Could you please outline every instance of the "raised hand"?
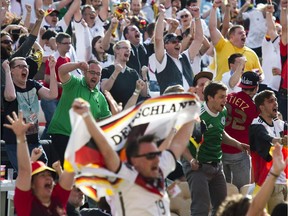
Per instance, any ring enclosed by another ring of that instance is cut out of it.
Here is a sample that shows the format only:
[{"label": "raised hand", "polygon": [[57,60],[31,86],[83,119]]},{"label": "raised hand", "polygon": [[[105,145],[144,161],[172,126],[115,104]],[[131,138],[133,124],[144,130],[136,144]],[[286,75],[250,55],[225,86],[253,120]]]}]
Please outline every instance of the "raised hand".
[{"label": "raised hand", "polygon": [[63,171],[60,160],[57,160],[59,161],[55,161],[52,165],[52,168],[55,169],[59,177],[61,175]]},{"label": "raised hand", "polygon": [[43,148],[34,148],[31,153],[31,161],[34,162],[38,160],[42,154],[43,152]]},{"label": "raised hand", "polygon": [[282,150],[281,146],[277,143],[278,144],[274,145],[275,147],[272,153],[273,163],[271,170],[271,172],[277,175],[281,175],[280,174],[286,167],[288,163],[288,157],[285,162],[283,158]]},{"label": "raised hand", "polygon": [[89,112],[90,110],[90,104],[86,101],[81,98],[76,98],[73,103],[72,106],[73,109],[77,114],[82,115],[85,113]]},{"label": "raised hand", "polygon": [[87,63],[85,62],[79,62],[78,68],[84,72],[88,70],[89,67]]},{"label": "raised hand", "polygon": [[23,115],[22,111],[19,111],[19,116],[14,112],[12,112],[12,117],[9,115],[7,115],[7,117],[8,121],[12,124],[4,124],[4,127],[11,129],[15,134],[17,136],[25,135],[26,132],[33,123],[29,122],[30,123],[25,123],[23,119]]},{"label": "raised hand", "polygon": [[50,69],[55,68],[56,64],[56,60],[54,56],[50,55],[48,61],[49,59],[49,67]]},{"label": "raised hand", "polygon": [[9,72],[10,71],[10,67],[9,62],[10,61],[6,60],[2,63],[2,66],[5,72]]}]

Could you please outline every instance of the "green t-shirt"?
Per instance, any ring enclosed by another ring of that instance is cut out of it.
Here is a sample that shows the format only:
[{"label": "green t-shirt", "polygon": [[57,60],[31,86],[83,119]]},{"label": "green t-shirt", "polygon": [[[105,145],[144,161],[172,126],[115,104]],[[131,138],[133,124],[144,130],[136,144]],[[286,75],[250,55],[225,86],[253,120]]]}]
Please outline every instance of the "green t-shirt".
[{"label": "green t-shirt", "polygon": [[[205,102],[201,107],[201,112],[200,119],[205,121],[207,129],[205,133],[204,134],[204,140],[202,144],[200,145],[198,155],[198,159],[200,163],[203,162],[218,162],[221,160],[222,156],[221,144],[222,142],[222,135],[225,127],[225,123],[227,114],[227,111],[225,107],[224,107],[223,111],[216,114],[212,113],[207,106]],[[196,145],[195,145],[190,141],[188,147],[193,157],[196,158],[196,154],[197,150]]]},{"label": "green t-shirt", "polygon": [[95,87],[95,89],[91,90],[88,88],[84,77],[82,79],[74,76],[71,76],[70,80],[62,85],[63,90],[62,95],[58,104],[55,112],[49,126],[48,131],[49,134],[60,134],[70,136],[71,130],[71,126],[70,122],[69,111],[75,98],[79,98],[80,97],[89,102],[92,115],[96,120],[100,120],[111,116],[111,112],[110,112],[108,104],[103,94]]}]

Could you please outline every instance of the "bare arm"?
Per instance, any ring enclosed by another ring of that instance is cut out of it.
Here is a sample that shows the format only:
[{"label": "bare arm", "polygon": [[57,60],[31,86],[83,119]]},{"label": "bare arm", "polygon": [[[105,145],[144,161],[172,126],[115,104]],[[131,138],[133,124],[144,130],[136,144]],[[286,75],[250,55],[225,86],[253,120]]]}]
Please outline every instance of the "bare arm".
[{"label": "bare arm", "polygon": [[108,17],[108,12],[109,4],[109,0],[102,0],[102,6],[99,12],[100,19],[101,18],[104,22]]},{"label": "bare arm", "polygon": [[241,7],[237,16],[237,21],[240,22],[243,20],[243,14],[249,7],[251,3],[251,1],[250,0],[246,0],[245,4]]},{"label": "bare arm", "polygon": [[179,159],[182,154],[187,146],[190,137],[191,137],[194,125],[194,120],[183,125],[178,131],[172,141],[172,143],[169,149],[173,152],[177,160],[178,159]]},{"label": "bare arm", "polygon": [[197,54],[198,54],[202,44],[203,40],[203,31],[200,16],[200,9],[197,7],[192,7],[191,9],[193,17],[195,17],[195,37],[188,49],[189,53],[190,61],[192,61]]},{"label": "bare arm", "polygon": [[32,9],[31,5],[27,4],[25,4],[25,8],[27,12],[26,11],[26,16],[24,22],[24,28],[25,26],[28,30],[30,28],[30,24],[31,14]]},{"label": "bare arm", "polygon": [[23,114],[20,110],[19,112],[19,116],[14,112],[13,111],[12,116],[7,117],[10,123],[11,124],[4,124],[4,126],[10,129],[15,133],[17,140],[17,149],[18,171],[18,175],[16,181],[16,187],[20,189],[20,190],[27,191],[31,189],[31,165],[30,156],[26,139],[26,132],[32,124],[33,123],[28,123],[26,124],[23,119]]},{"label": "bare arm", "polygon": [[232,88],[233,89],[237,84],[240,80],[245,66],[245,62],[248,60],[244,57],[242,57],[239,59],[240,61],[236,63],[238,64],[236,70],[232,75],[229,80],[229,84],[230,88]]},{"label": "bare arm", "polygon": [[231,4],[229,3],[227,4],[226,4],[224,16],[222,26],[221,34],[224,36],[227,34],[229,27],[229,23],[231,18],[230,15]]},{"label": "bare arm", "polygon": [[68,82],[70,79],[70,72],[79,68],[83,71],[86,71],[88,68],[88,66],[86,62],[81,62],[77,63],[71,62],[69,63],[67,63],[60,66],[58,70],[58,74],[59,78],[62,83],[62,84]]},{"label": "bare arm", "polygon": [[132,106],[136,105],[137,101],[139,97],[139,94],[146,84],[144,81],[139,79],[139,80],[136,81],[136,87],[134,92],[127,102],[124,108],[125,109],[127,109]]},{"label": "bare arm", "polygon": [[115,30],[119,22],[117,18],[115,17],[114,16],[111,20],[111,24],[105,34],[102,41],[102,47],[105,51],[109,49],[110,45],[110,41],[112,36],[112,32],[114,28]]},{"label": "bare arm", "polygon": [[242,143],[241,143],[227,134],[224,130],[222,135],[223,137],[222,142],[226,144],[234,147],[237,148],[242,151],[249,150],[250,148],[250,146],[246,144]]},{"label": "bare arm", "polygon": [[101,85],[101,87],[102,91],[106,91],[104,90],[110,91],[114,84],[114,83],[118,76],[121,72],[123,68],[120,63],[115,62],[114,65],[115,63],[115,68],[113,73],[112,74],[108,79],[102,80]]},{"label": "bare arm", "polygon": [[158,19],[156,23],[155,30],[155,42],[154,44],[155,54],[157,61],[161,63],[164,57],[164,43],[163,39],[164,25],[165,9],[163,5],[160,5],[159,8],[159,15]]},{"label": "bare arm", "polygon": [[80,115],[82,115],[86,125],[91,135],[100,151],[104,158],[105,164],[108,169],[109,170],[113,172],[117,171],[119,167],[121,162],[119,157],[117,153],[113,150],[105,136],[105,135],[100,127],[98,126],[90,112],[89,108],[89,104],[81,99],[75,99],[75,100],[72,106],[73,110]]},{"label": "bare arm", "polygon": [[159,149],[161,151],[165,150],[170,148],[172,141],[174,137],[177,132],[177,129],[173,127],[168,135],[162,143],[160,144]]},{"label": "bare arm", "polygon": [[200,48],[199,52],[202,57],[206,52],[207,52],[210,47],[210,43],[208,39],[207,39],[205,35],[204,37],[201,48]]},{"label": "bare arm", "polygon": [[38,93],[41,98],[48,99],[53,99],[57,98],[58,94],[58,90],[56,76],[55,68],[56,62],[55,58],[52,56],[50,56],[49,59],[50,77],[49,81],[50,81],[49,85],[49,89],[45,87],[43,87],[40,89],[39,89]]},{"label": "bare arm", "polygon": [[281,40],[284,45],[288,44],[287,43],[288,37],[288,32],[286,31],[288,31],[287,27],[288,29],[287,16],[287,8],[288,4],[286,0],[281,0],[281,10],[280,19],[280,23],[282,27],[282,31]]},{"label": "bare arm", "polygon": [[273,40],[278,36],[273,18],[274,6],[272,5],[267,5],[266,8],[266,18],[267,32],[271,39],[271,41],[275,41]]},{"label": "bare arm", "polygon": [[2,63],[3,70],[4,68],[5,76],[5,81],[4,96],[5,100],[9,102],[15,100],[16,98],[16,93],[14,85],[12,80],[10,66],[9,67],[9,62],[10,61],[6,60]]},{"label": "bare arm", "polygon": [[217,28],[217,17],[216,13],[217,7],[221,6],[222,2],[221,0],[215,0],[215,1],[212,8],[211,8],[209,24],[209,29],[212,42],[214,46],[217,44],[220,39],[221,39],[222,35],[218,29]]},{"label": "bare arm", "polygon": [[70,4],[72,1],[73,0],[61,0],[57,6],[57,8],[56,8],[58,11]]},{"label": "bare arm", "polygon": [[249,216],[262,215],[264,209],[273,192],[277,177],[275,176],[279,176],[281,172],[285,169],[288,163],[288,159],[287,158],[284,162],[283,157],[280,145],[276,143],[273,153],[273,164],[269,174],[261,187],[259,191],[253,199],[251,204],[250,205],[247,213],[246,216]]},{"label": "bare arm", "polygon": [[64,17],[63,18],[67,26],[69,25],[72,18],[74,14],[79,9],[81,4],[81,0],[74,0],[72,4],[70,6],[67,12],[66,12]]}]

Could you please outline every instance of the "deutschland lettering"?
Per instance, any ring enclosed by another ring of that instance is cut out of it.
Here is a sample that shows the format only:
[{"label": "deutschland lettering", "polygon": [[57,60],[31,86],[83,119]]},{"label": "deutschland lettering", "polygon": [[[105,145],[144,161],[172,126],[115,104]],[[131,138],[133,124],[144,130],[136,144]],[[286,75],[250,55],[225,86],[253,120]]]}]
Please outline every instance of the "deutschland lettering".
[{"label": "deutschland lettering", "polygon": [[131,130],[136,119],[145,117],[149,117],[157,115],[161,115],[165,114],[174,113],[178,112],[187,108],[195,105],[197,103],[194,101],[185,101],[187,102],[182,102],[178,104],[164,104],[156,106],[146,107],[142,109],[140,109],[134,119],[124,128],[120,131],[120,133],[111,137],[115,144],[115,145],[119,145],[121,142],[127,138]]}]

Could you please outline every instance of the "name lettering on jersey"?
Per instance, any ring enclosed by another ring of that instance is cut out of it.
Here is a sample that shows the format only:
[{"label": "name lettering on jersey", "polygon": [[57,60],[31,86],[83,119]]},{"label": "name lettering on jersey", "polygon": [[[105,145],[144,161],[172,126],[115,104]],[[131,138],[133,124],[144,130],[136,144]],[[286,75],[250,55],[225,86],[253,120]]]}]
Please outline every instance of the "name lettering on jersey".
[{"label": "name lettering on jersey", "polygon": [[231,95],[228,100],[228,103],[233,104],[234,104],[239,107],[242,111],[245,111],[245,109],[249,108],[249,104],[248,104],[243,100],[240,98],[234,97],[236,96]]},{"label": "name lettering on jersey", "polygon": [[179,111],[189,107],[190,106],[195,106],[196,102],[194,101],[186,101],[181,103],[169,104],[165,105],[165,104],[155,106],[147,107],[144,108],[140,110],[133,120],[124,128],[120,131],[120,133],[111,137],[115,144],[116,145],[121,144],[122,140],[127,138],[131,130],[136,119],[140,118],[147,117],[151,118],[151,116],[173,113],[179,112]]}]

